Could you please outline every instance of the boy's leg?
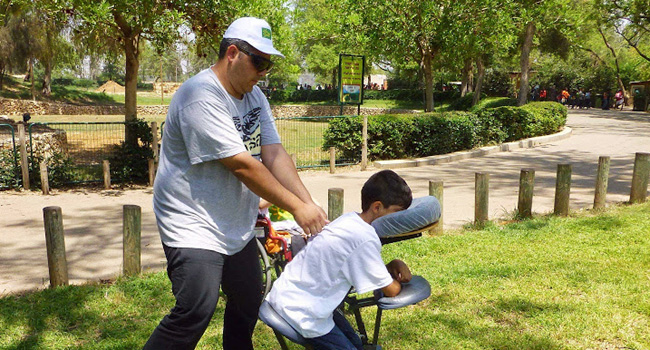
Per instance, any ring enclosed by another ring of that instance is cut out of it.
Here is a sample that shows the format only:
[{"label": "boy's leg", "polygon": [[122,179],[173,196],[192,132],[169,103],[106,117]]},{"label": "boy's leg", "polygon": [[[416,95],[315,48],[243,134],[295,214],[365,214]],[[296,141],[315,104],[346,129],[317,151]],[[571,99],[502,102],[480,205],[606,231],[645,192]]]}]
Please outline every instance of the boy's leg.
[{"label": "boy's leg", "polygon": [[163,245],[168,264],[167,272],[172,284],[172,291],[176,299],[176,304],[155,329],[144,347],[145,350],[178,349],[194,349],[207,327],[213,315],[219,296],[219,289],[224,261],[224,255],[209,250],[182,248],[172,248]]},{"label": "boy's leg", "polygon": [[258,314],[262,299],[262,275],[255,238],[253,239],[239,252],[231,256],[226,257],[224,268],[222,287],[227,299],[223,330],[223,350],[253,350],[252,335],[258,318]]},{"label": "boy's leg", "polygon": [[360,350],[363,348],[363,344],[359,336],[352,326],[345,317],[341,311],[337,309],[334,313],[333,319],[336,327],[340,329],[341,331],[355,347],[355,348]]},{"label": "boy's leg", "polygon": [[319,337],[313,338],[306,338],[306,340],[313,348],[313,350],[358,350],[363,349],[354,345],[342,331],[335,325],[333,329],[327,334]]}]

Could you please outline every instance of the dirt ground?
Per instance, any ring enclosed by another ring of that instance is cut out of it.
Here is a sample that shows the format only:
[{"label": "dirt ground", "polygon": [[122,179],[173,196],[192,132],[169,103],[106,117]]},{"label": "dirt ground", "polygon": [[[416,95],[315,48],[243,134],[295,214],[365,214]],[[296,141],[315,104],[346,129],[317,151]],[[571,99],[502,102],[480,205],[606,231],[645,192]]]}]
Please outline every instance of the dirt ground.
[{"label": "dirt ground", "polygon": [[[551,212],[553,208],[557,163],[571,163],[573,169],[571,195],[571,210],[590,208],[593,204],[595,177],[599,156],[611,156],[608,203],[620,203],[629,199],[635,152],[650,152],[650,115],[640,112],[618,111],[570,111],[568,125],[573,131],[570,138],[527,149],[522,149],[444,164],[395,170],[411,185],[415,196],[428,195],[428,180],[439,179],[444,180],[444,229],[460,228],[474,219],[474,174],[479,171],[490,173],[490,219],[511,215],[516,208],[520,168],[535,168],[535,197],[532,210],[538,214]],[[115,278],[122,270],[122,207],[130,203],[142,207],[142,266],[145,271],[164,269],[165,261],[152,209],[152,189],[145,187],[107,190],[85,188],[67,191],[54,191],[47,197],[36,191],[19,192],[13,191],[0,191],[0,294],[47,287],[49,283],[43,217],[43,207],[58,206],[62,209],[69,277],[71,284]],[[313,197],[326,208],[328,188],[340,187],[345,190],[345,211],[360,210],[359,192],[363,183],[376,169],[361,171],[357,168],[347,168],[330,175],[327,171],[301,171],[300,175]]]}]

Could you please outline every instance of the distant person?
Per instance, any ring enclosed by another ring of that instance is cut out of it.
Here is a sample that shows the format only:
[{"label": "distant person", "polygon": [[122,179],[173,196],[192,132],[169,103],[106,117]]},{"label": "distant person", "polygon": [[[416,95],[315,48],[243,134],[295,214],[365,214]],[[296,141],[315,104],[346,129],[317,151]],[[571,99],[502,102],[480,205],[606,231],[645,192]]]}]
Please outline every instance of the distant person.
[{"label": "distant person", "polygon": [[605,110],[609,110],[610,108],[610,98],[609,93],[610,92],[606,91],[604,93],[603,91],[602,109]]},{"label": "distant person", "polygon": [[565,105],[569,102],[570,95],[569,92],[567,88],[563,89],[560,95],[561,97],[561,102],[564,106]]},{"label": "distant person", "polygon": [[624,96],[623,91],[619,89],[614,96],[615,104],[615,108],[618,109],[623,110],[624,104]]},{"label": "distant person", "polygon": [[591,106],[591,91],[589,90],[585,92],[585,106],[588,110]]},{"label": "distant person", "polygon": [[540,92],[539,97],[541,101],[546,101],[547,97],[547,91],[546,89],[542,89]]}]

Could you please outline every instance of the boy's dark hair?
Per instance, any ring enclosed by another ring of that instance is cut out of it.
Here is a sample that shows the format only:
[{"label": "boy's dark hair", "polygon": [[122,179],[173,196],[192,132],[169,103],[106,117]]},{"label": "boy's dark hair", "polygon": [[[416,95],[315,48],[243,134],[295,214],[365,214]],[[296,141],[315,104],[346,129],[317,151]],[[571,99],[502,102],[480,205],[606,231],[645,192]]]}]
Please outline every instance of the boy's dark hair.
[{"label": "boy's dark hair", "polygon": [[405,209],[410,206],[412,199],[412,194],[411,190],[405,181],[397,174],[391,170],[384,170],[372,175],[366,182],[361,190],[362,202],[362,211],[366,211],[374,201],[380,201],[384,207],[388,207],[392,205],[398,205]]},{"label": "boy's dark hair", "polygon": [[220,44],[219,49],[218,58],[220,59],[224,58],[227,50],[230,45],[235,45],[238,49],[243,50],[249,52],[254,52],[251,45],[247,42],[243,40],[234,38],[223,38]]}]

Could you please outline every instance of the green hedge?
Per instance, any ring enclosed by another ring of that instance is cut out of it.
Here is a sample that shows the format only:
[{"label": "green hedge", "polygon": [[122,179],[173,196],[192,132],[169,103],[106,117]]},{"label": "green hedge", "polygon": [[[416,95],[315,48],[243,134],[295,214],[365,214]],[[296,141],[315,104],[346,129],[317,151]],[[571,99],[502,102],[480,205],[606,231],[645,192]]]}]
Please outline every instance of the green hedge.
[{"label": "green hedge", "polygon": [[[274,91],[269,92],[269,100],[276,102],[338,102],[337,92],[339,91],[335,89],[323,90],[305,90],[279,89]],[[420,89],[391,89],[387,90],[364,90],[364,100],[392,100],[418,102],[424,100],[424,92]],[[439,91],[434,91],[434,101],[438,102],[445,101],[451,101],[459,96],[458,92],[452,91],[443,92]]]},{"label": "green hedge", "polygon": [[[494,108],[485,108],[475,113],[458,111],[412,115],[384,115],[368,117],[368,156],[370,160],[418,157],[449,153],[494,144],[553,133],[560,130],[566,121],[567,108],[555,102],[534,102],[521,107],[506,106]],[[343,158],[359,160],[361,155],[361,145],[362,117],[350,117],[333,119],[324,135],[324,150],[334,145]]]}]

